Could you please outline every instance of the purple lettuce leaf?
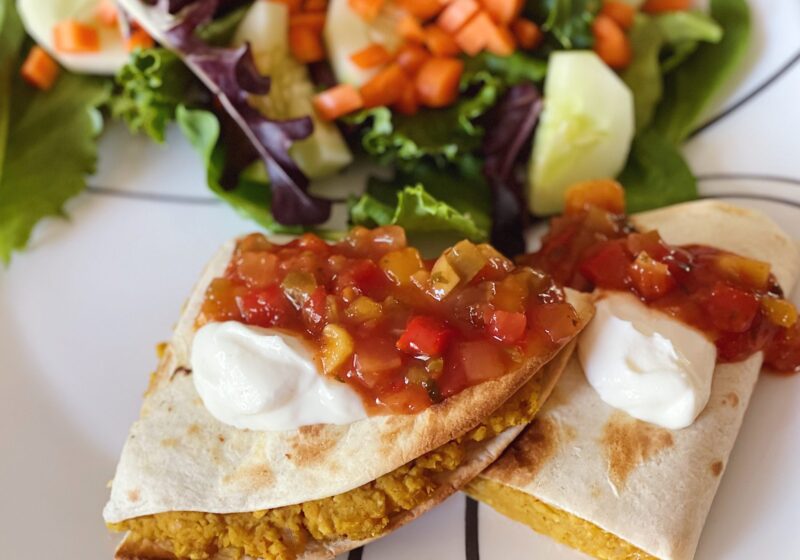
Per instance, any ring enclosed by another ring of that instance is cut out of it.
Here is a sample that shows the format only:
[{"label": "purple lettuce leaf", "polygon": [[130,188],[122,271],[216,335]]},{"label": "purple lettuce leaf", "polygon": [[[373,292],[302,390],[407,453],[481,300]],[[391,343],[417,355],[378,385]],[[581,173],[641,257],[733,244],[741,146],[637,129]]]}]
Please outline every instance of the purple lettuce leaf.
[{"label": "purple lettuce leaf", "polygon": [[482,123],[486,131],[483,141],[482,152],[485,161],[483,170],[492,190],[492,222],[491,241],[500,251],[511,256],[525,253],[524,229],[528,224],[529,215],[524,193],[526,174],[521,165],[529,158],[533,133],[542,109],[542,97],[536,86],[528,81],[509,88],[497,104],[485,117]]},{"label": "purple lettuce leaf", "polygon": [[162,31],[168,47],[176,51],[188,66],[205,84],[215,96],[219,104],[244,133],[263,162],[270,176],[273,214],[278,223],[289,225],[309,225],[322,223],[330,217],[331,201],[312,196],[308,191],[309,181],[289,155],[289,149],[294,142],[308,137],[313,131],[313,123],[310,117],[284,120],[270,120],[248,103],[248,94],[264,95],[269,92],[270,80],[257,72],[249,45],[234,49],[210,46],[197,36],[196,32],[199,27],[211,21],[220,4],[220,0],[158,0],[154,9],[172,14],[177,23]]}]

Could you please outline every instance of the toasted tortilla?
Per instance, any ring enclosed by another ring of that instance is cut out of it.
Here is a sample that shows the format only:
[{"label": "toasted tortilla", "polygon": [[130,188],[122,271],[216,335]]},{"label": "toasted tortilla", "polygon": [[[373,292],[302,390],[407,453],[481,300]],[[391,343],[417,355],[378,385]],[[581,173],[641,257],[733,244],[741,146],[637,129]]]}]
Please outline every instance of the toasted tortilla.
[{"label": "toasted tortilla", "polygon": [[[410,522],[442,502],[465,485],[499,457],[503,450],[521,433],[525,426],[516,426],[509,429],[477,446],[466,461],[455,470],[447,473],[434,493],[422,504],[393,518],[384,534],[393,531]],[[543,367],[536,380],[540,383],[538,397],[540,403],[544,403],[551,393],[573,353],[575,342],[571,341],[556,357]],[[176,556],[152,543],[125,538],[120,545],[115,556],[115,560],[176,560]],[[337,541],[324,543],[312,541],[304,553],[297,560],[324,560],[366,544],[381,537],[358,541],[345,539]],[[211,560],[223,560],[224,557],[220,556]]]},{"label": "toasted tortilla", "polygon": [[[512,444],[495,464],[482,474],[467,491],[501,511],[567,544],[599,557],[612,559],[625,557],[632,547],[663,560],[690,560],[694,555],[700,535],[740,427],[763,361],[761,352],[741,362],[716,366],[709,403],[691,427],[673,431],[637,420],[605,404],[587,382],[577,359],[572,360],[550,399],[528,429]],[[719,202],[700,201],[636,215],[632,220],[640,230],[658,229],[664,239],[671,244],[705,244],[770,263],[776,277],[787,294],[793,289],[800,270],[800,256],[793,241],[763,214]],[[492,491],[495,483],[520,492]]]},{"label": "toasted tortilla", "polygon": [[[215,513],[248,512],[276,508],[341,494],[373,480],[466,433],[480,423],[528,382],[537,372],[557,354],[560,348],[531,360],[502,377],[468,389],[416,415],[374,416],[345,426],[317,425],[284,432],[261,432],[237,429],[217,421],[205,408],[194,387],[189,368],[189,353],[194,332],[193,325],[210,280],[223,274],[236,243],[230,241],[215,255],[185,306],[171,343],[166,349],[145,397],[140,418],[132,427],[121,456],[104,516],[108,524],[145,515],[174,511],[199,511]],[[582,328],[591,317],[592,307],[586,295],[572,292],[567,296],[578,312]]]}]

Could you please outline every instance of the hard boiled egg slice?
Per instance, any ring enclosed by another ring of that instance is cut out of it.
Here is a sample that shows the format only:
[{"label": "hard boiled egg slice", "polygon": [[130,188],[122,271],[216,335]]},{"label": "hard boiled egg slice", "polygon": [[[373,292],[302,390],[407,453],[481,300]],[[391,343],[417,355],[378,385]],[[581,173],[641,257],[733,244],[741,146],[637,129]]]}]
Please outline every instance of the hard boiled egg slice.
[{"label": "hard boiled egg slice", "polygon": [[[129,55],[122,36],[117,26],[102,25],[96,18],[96,11],[100,4],[100,0],[17,0],[17,8],[25,29],[39,45],[51,54],[59,63],[72,72],[88,74],[113,75],[127,62]],[[82,53],[65,53],[56,51],[54,43],[54,29],[57,24],[68,19],[73,19],[92,26],[97,29],[100,40],[100,50],[96,52]]]}]

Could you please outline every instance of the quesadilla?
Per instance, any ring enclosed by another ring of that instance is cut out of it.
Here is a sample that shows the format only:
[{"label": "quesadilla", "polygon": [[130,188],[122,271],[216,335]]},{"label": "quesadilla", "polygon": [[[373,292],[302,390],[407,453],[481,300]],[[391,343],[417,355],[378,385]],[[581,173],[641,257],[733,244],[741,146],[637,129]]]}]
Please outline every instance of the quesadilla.
[{"label": "quesadilla", "polygon": [[256,233],[225,245],[214,257],[189,300],[147,390],[140,418],[132,427],[121,456],[103,518],[113,530],[128,532],[115,557],[122,559],[328,558],[392,531],[442,501],[493,461],[527,424],[548,395],[573,350],[573,339],[593,313],[586,294],[562,292],[547,276],[527,267],[518,267],[489,246],[461,241],[434,261],[425,261],[406,242],[402,229],[392,226],[373,230],[356,228],[343,241],[331,246],[310,233],[281,246]]},{"label": "quesadilla", "polygon": [[[715,333],[718,352],[706,405],[690,425],[682,429],[670,429],[638,419],[606,402],[582,366],[587,360],[572,359],[551,398],[529,428],[506,450],[502,457],[468,486],[468,493],[506,515],[554,539],[598,558],[688,560],[694,555],[707,514],[727,463],[765,356],[774,367],[789,366],[792,349],[796,360],[798,344],[796,314],[781,296],[792,291],[800,272],[800,257],[793,241],[772,221],[760,213],[717,202],[707,201],[684,204],[632,216],[627,224],[641,232],[657,230],[662,239],[673,246],[692,246],[697,255],[702,244],[755,261],[736,260],[738,277],[730,282],[736,286],[750,273],[764,270],[758,263],[767,263],[772,274],[761,300],[761,309],[749,331],[725,339],[725,334]],[[755,343],[767,331],[774,339],[771,347],[752,346],[737,354],[731,341]],[[777,319],[769,313],[773,304],[786,311]],[[742,299],[731,312],[742,312],[746,302]],[[784,328],[763,321],[785,321]],[[708,316],[714,308],[705,307]]]}]

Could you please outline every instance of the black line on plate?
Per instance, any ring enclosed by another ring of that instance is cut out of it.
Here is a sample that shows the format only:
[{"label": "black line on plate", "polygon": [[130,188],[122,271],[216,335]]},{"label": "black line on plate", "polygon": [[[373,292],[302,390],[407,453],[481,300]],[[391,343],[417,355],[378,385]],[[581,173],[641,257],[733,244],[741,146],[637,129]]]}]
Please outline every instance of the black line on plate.
[{"label": "black line on plate", "polygon": [[465,524],[465,552],[466,560],[480,560],[479,547],[478,520],[478,502],[466,495]]},{"label": "black line on plate", "polygon": [[793,185],[800,186],[800,178],[796,178],[764,174],[734,173],[709,173],[711,174],[699,175],[697,177],[698,181],[715,181],[738,180],[751,180],[778,183],[783,183]]},{"label": "black line on plate", "polygon": [[178,204],[201,205],[216,205],[221,203],[219,199],[207,197],[199,197],[151,193],[132,192],[114,188],[99,186],[88,186],[86,190],[91,194],[128,199],[140,200]]},{"label": "black line on plate", "polygon": [[734,198],[750,200],[759,200],[778,203],[800,209],[800,202],[796,202],[778,197],[766,195],[752,194],[728,193],[718,193],[713,195],[706,195],[699,197],[706,199]]},{"label": "black line on plate", "polygon": [[771,76],[731,106],[699,126],[693,131],[689,135],[687,139],[693,138],[716,124],[730,115],[762,93],[780,78],[790,70],[793,65],[800,61],[800,51],[793,56]]},{"label": "black line on plate", "polygon": [[348,554],[348,560],[360,560],[362,559],[363,551],[363,547],[358,547],[358,548],[351,550]]}]

